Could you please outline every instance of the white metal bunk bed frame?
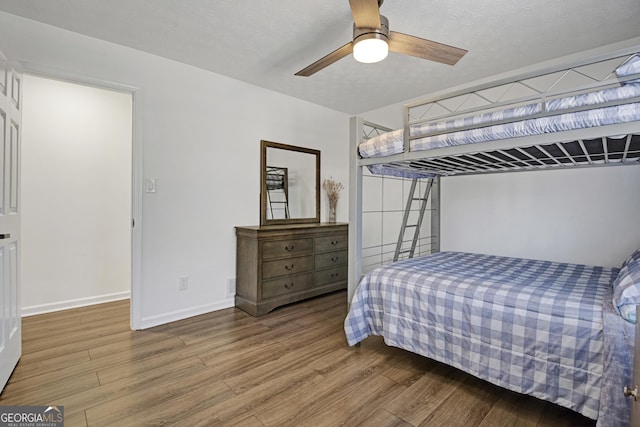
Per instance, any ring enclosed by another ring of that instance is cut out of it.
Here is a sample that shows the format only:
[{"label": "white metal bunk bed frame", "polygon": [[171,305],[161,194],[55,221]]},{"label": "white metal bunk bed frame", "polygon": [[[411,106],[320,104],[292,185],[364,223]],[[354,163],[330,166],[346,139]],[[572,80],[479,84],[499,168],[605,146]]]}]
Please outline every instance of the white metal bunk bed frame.
[{"label": "white metal bunk bed frame", "polygon": [[[415,124],[433,122],[501,108],[541,102],[541,112],[513,119],[497,121],[482,125],[489,126],[560,114],[545,111],[545,102],[551,99],[619,86],[621,82],[638,79],[640,75],[636,75],[620,78],[609,72],[600,79],[584,75],[580,70],[594,64],[619,61],[618,65],[640,51],[640,46],[612,49],[607,47],[549,62],[441,92],[425,100],[404,105],[404,152],[390,156],[363,158],[358,153],[359,144],[368,138],[393,130],[386,127],[369,122],[360,117],[351,117],[350,122],[350,185],[349,270],[348,297],[350,302],[362,275],[362,213],[363,167],[370,165],[388,165],[406,170],[433,172],[436,176],[431,194],[431,252],[438,252],[440,248],[440,176],[534,170],[636,164],[640,164],[637,157],[628,158],[631,135],[640,133],[640,121],[623,123],[462,145],[437,148],[421,151],[409,151],[411,141],[439,133],[411,134],[410,127]],[[503,101],[499,99],[494,101],[482,95],[488,90],[507,85],[522,85],[534,91],[527,82],[535,78],[556,73],[562,75],[573,72],[581,74],[593,82],[565,91],[539,91],[537,95]],[[483,107],[459,108],[450,109],[447,113],[426,119],[422,116],[434,105],[443,106],[446,102],[464,96],[477,96],[487,102]],[[617,158],[613,161],[607,149],[608,143],[606,137],[627,135],[621,152],[616,153]],[[573,108],[562,112],[571,112],[640,102],[640,96],[591,106]],[[596,155],[590,154],[583,141],[591,141],[601,139],[602,152]],[[521,154],[504,162],[504,157],[496,158],[495,153],[514,149]],[[561,144],[577,140],[581,153],[568,153]],[[555,145],[562,156],[553,155],[545,148],[548,144]],[[544,157],[536,159],[528,150],[532,147],[540,151]],[[487,162],[487,157],[503,161],[493,163]],[[472,129],[478,126],[469,126],[458,130]]]}]

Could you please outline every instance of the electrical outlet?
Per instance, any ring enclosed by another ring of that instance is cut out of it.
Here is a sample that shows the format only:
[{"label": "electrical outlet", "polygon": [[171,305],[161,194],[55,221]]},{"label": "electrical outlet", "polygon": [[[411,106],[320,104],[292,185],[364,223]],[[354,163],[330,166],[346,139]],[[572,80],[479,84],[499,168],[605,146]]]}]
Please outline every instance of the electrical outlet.
[{"label": "electrical outlet", "polygon": [[236,290],[236,279],[234,278],[228,278],[227,281],[227,297],[231,297],[235,296]]},{"label": "electrical outlet", "polygon": [[187,277],[180,277],[178,280],[178,290],[183,291],[187,290],[189,286],[189,278]]}]

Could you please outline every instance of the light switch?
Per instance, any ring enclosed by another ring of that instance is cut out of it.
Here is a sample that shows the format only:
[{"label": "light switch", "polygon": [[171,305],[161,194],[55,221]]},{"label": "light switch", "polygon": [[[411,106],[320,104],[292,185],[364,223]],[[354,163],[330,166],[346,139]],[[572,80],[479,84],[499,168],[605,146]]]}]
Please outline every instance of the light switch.
[{"label": "light switch", "polygon": [[145,192],[148,193],[155,193],[156,191],[156,181],[155,179],[147,178],[145,181]]}]

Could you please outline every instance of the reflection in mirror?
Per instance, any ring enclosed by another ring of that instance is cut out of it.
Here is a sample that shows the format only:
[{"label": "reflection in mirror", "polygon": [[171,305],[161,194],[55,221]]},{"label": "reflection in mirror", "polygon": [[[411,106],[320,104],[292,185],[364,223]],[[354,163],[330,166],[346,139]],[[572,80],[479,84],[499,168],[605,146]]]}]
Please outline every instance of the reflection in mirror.
[{"label": "reflection in mirror", "polygon": [[267,211],[267,219],[281,219],[314,217],[315,213],[315,156],[305,153],[275,148],[267,147],[267,201],[269,205]]},{"label": "reflection in mirror", "polygon": [[261,224],[296,223],[319,222],[319,177],[320,151],[266,141],[262,141],[262,159]]},{"label": "reflection in mirror", "polygon": [[289,183],[288,168],[272,166],[266,165],[266,172],[267,206],[267,219],[290,219],[289,200]]}]

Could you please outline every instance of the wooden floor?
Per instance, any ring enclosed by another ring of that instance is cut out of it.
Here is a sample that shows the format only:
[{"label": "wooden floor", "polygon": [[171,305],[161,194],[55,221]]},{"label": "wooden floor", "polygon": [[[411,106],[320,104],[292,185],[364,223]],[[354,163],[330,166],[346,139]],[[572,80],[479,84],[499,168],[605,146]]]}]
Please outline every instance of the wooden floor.
[{"label": "wooden floor", "polygon": [[23,356],[0,398],[0,405],[64,405],[66,426],[139,426],[143,425],[210,426],[218,425],[259,426],[481,426],[594,426],[593,422],[563,408],[532,398],[509,392],[439,363],[387,346],[378,338],[369,338],[358,348],[347,347],[342,326],[346,311],[346,293],[338,293],[288,306],[256,319],[237,309],[228,309],[143,331],[129,331],[129,302],[124,301],[36,316],[23,319]]}]

